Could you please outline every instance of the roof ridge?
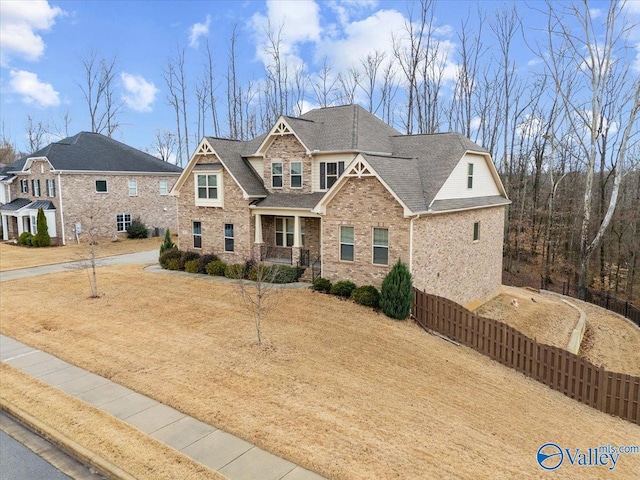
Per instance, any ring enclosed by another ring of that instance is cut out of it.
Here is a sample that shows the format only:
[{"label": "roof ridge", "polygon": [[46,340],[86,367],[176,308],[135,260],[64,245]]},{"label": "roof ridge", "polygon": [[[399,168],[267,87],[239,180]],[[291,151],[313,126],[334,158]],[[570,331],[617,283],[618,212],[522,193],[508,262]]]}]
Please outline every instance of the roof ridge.
[{"label": "roof ridge", "polygon": [[358,124],[359,119],[358,110],[355,105],[354,103],[353,106],[353,113],[352,144],[352,148],[357,149],[358,143],[358,134],[359,122]]}]

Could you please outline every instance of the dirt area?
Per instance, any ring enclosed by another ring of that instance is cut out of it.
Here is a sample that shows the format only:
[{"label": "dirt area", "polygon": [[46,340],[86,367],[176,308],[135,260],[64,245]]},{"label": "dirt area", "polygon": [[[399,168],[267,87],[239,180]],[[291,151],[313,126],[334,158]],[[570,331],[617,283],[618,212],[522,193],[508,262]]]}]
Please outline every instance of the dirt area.
[{"label": "dirt area", "polygon": [[556,297],[552,297],[521,288],[503,286],[500,294],[476,310],[479,315],[501,321],[515,328],[526,335],[535,339],[540,343],[566,348],[572,332],[580,316],[577,310],[562,302]]},{"label": "dirt area", "polygon": [[3,387],[0,392],[3,401],[7,401],[41,421],[66,437],[71,439],[91,452],[119,467],[137,479],[223,479],[224,477],[184,455],[106,413],[88,405],[17,370],[2,362],[0,369]]},{"label": "dirt area", "polygon": [[[30,248],[5,242],[0,244],[0,271],[6,271],[29,267],[74,261],[89,258],[91,254],[87,243],[70,243],[66,246],[42,248]],[[163,239],[158,237],[146,239],[124,239],[117,241],[106,239],[100,240],[96,246],[96,256],[101,257],[146,251],[157,248],[159,249]]]},{"label": "dirt area", "polygon": [[[306,290],[282,290],[278,308],[262,323],[267,348],[257,347],[253,322],[243,309],[233,286],[192,277],[146,272],[136,265],[100,268],[98,282],[103,296],[90,300],[85,272],[70,272],[3,283],[0,293],[0,332],[126,386],[256,444],[262,448],[330,478],[347,479],[396,478],[432,478],[491,479],[541,478],[535,454],[542,444],[552,441],[568,448],[636,444],[640,434],[638,426],[587,407],[465,347],[460,347],[428,334],[411,322],[397,322],[358,305]],[[640,468],[640,455],[626,455],[617,462],[616,478],[632,478]],[[579,478],[601,478],[609,473],[601,468],[580,469]],[[562,467],[554,472],[554,478],[576,479],[575,467]],[[25,292],[38,292],[38,301],[25,301]],[[11,381],[2,381],[2,390],[14,391]]]},{"label": "dirt area", "polygon": [[[476,310],[478,314],[503,321],[540,342],[566,348],[570,335],[579,317],[579,313],[562,301],[560,296],[538,294],[527,289],[512,287],[502,287],[502,293]],[[579,354],[597,366],[602,365],[609,370],[636,376],[640,376],[640,329],[621,317],[600,307],[572,298],[565,299],[585,311],[587,322],[587,331]],[[512,304],[514,299],[518,302],[518,308]]]}]

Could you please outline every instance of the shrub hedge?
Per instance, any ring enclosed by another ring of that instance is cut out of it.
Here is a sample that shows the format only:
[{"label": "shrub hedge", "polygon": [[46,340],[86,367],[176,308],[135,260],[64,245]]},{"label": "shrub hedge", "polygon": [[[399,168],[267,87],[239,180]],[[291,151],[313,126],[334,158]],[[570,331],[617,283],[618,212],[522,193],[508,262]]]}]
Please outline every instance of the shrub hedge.
[{"label": "shrub hedge", "polygon": [[313,282],[312,288],[313,290],[328,294],[331,293],[332,284],[331,283],[328,279],[320,277],[317,277]]},{"label": "shrub hedge", "polygon": [[206,273],[210,275],[219,276],[225,276],[225,272],[227,267],[226,263],[220,260],[216,260],[209,262],[206,266]]},{"label": "shrub hedge", "polygon": [[186,262],[190,261],[191,260],[197,260],[200,258],[200,254],[196,252],[188,251],[183,251],[182,253],[181,251],[180,264],[180,270],[184,270]]},{"label": "shrub hedge", "polygon": [[30,232],[26,231],[22,233],[21,233],[19,237],[18,242],[20,245],[31,246],[31,239],[33,236]]},{"label": "shrub hedge", "polygon": [[[168,264],[169,260],[173,260],[173,259],[177,260],[179,266],[179,261],[182,255],[182,252],[176,248],[173,248],[166,250],[161,254],[159,258],[159,262],[160,266],[164,269],[169,269]],[[174,269],[179,269],[179,267]]]},{"label": "shrub hedge", "polygon": [[351,296],[352,292],[356,287],[356,286],[353,282],[346,280],[340,281],[334,284],[331,288],[330,293],[337,296],[348,298]]},{"label": "shrub hedge", "polygon": [[244,278],[245,274],[245,264],[232,264],[226,266],[225,273],[225,277],[235,279],[240,279]]},{"label": "shrub hedge", "polygon": [[128,234],[128,238],[136,239],[147,238],[148,234],[148,230],[146,226],[141,222],[140,218],[134,218],[129,225],[126,230]]},{"label": "shrub hedge", "polygon": [[200,256],[199,260],[198,271],[197,273],[201,273],[204,274],[208,273],[206,269],[207,265],[211,262],[218,260],[220,260],[218,256],[214,254],[205,254]]},{"label": "shrub hedge", "polygon": [[379,308],[380,295],[379,291],[375,287],[371,285],[365,285],[357,288],[353,290],[351,294],[351,298],[357,303],[361,305],[370,307],[375,308]]},{"label": "shrub hedge", "polygon": [[185,263],[185,272],[192,273],[198,273],[199,261],[199,259],[194,259],[186,262]]}]

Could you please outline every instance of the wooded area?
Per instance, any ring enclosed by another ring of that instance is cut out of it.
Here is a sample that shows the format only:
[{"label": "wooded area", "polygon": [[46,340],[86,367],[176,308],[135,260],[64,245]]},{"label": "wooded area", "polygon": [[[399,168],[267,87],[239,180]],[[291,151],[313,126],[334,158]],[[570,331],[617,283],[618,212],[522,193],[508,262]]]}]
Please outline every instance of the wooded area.
[{"label": "wooded area", "polygon": [[[234,26],[225,52],[214,52],[207,43],[203,56],[191,61],[181,45],[168,55],[164,69],[166,103],[176,115],[172,130],[158,130],[150,152],[184,167],[203,134],[246,140],[269,130],[279,115],[300,115],[309,105],[324,106],[358,103],[405,134],[426,134],[447,131],[459,131],[490,151],[512,203],[508,210],[505,231],[504,282],[537,286],[566,281],[578,285],[582,293],[587,286],[610,291],[612,295],[637,302],[640,298],[640,153],[639,138],[640,82],[634,42],[638,42],[638,26],[628,22],[626,2],[610,1],[607,11],[595,10],[585,1],[504,5],[500,10],[470,12],[455,27],[454,41],[443,34],[436,16],[436,1],[409,2],[406,26],[390,38],[393,55],[374,50],[345,71],[337,72],[325,58],[318,70],[312,74],[287,51],[282,25],[267,25],[263,33],[265,66],[259,77],[242,83],[238,71],[242,61],[236,48],[238,33]],[[118,115],[121,104],[113,95],[112,82],[118,60],[93,53],[80,59],[85,77],[78,85],[83,91],[93,130],[110,135],[119,128]],[[62,118],[62,127],[29,120],[26,127],[31,151],[41,148],[46,129],[63,133],[70,119]],[[537,31],[523,29],[521,20],[533,8],[547,20]],[[524,66],[514,58],[514,44],[523,38],[535,59]],[[199,78],[188,78],[184,65],[190,61],[203,65]],[[8,157],[15,153],[5,138],[3,145]]]}]

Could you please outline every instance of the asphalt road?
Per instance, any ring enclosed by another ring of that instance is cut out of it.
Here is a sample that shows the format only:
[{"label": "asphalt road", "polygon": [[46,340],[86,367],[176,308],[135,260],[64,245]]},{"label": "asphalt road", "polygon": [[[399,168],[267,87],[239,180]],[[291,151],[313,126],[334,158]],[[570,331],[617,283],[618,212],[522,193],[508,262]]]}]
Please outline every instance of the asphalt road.
[{"label": "asphalt road", "polygon": [[0,480],[32,480],[36,479],[59,480],[66,480],[71,478],[37,455],[32,451],[2,431],[0,431]]}]

